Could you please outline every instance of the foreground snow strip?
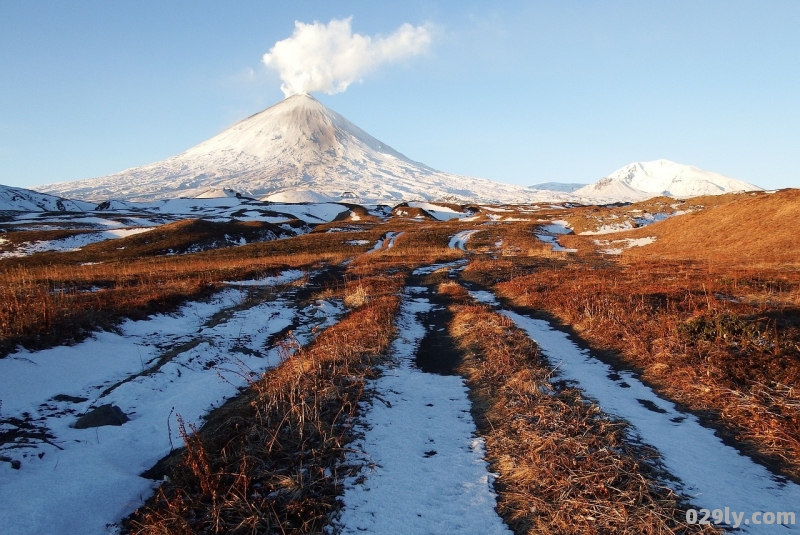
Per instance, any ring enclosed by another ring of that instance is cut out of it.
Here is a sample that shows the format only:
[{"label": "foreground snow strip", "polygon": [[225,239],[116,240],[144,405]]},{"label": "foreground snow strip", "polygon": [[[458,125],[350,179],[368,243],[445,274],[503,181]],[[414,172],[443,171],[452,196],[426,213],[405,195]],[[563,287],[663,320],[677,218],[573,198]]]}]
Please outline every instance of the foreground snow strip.
[{"label": "foreground snow strip", "polygon": [[[690,497],[693,503],[710,510],[719,509],[745,513],[740,529],[748,533],[774,533],[775,526],[745,524],[744,520],[749,521],[752,512],[793,512],[800,517],[800,486],[775,477],[764,468],[723,443],[712,430],[702,426],[694,416],[677,410],[673,404],[660,398],[632,374],[627,372],[617,372],[575,345],[565,333],[554,329],[545,321],[531,318],[509,311],[502,311],[531,337],[557,369],[560,378],[575,381],[586,394],[595,399],[604,410],[631,422],[642,441],[657,448],[662,456],[665,468],[682,481],[675,489]],[[495,297],[488,292],[471,292],[476,299],[496,305]],[[800,525],[789,525],[783,533],[800,531]]]},{"label": "foreground snow strip", "polygon": [[454,533],[511,534],[495,511],[496,499],[484,455],[484,442],[475,436],[476,429],[470,414],[470,405],[463,379],[456,376],[443,376],[424,373],[413,366],[414,353],[426,332],[417,315],[429,311],[432,305],[421,294],[425,288],[408,288],[398,322],[401,335],[391,348],[397,364],[385,370],[385,375],[375,382],[376,398],[368,413],[365,437],[354,446],[364,452],[352,462],[369,464],[360,478],[348,481],[343,499],[344,508],[338,521],[343,533],[407,534]]},{"label": "foreground snow strip", "polygon": [[390,232],[388,233],[387,234],[387,238],[388,242],[387,245],[387,249],[390,249],[394,247],[396,239],[400,237],[404,232]]},{"label": "foreground snow strip", "polygon": [[384,249],[389,249],[393,247],[395,240],[404,232],[395,232],[391,231],[386,233],[383,237],[379,239],[373,247],[373,248],[366,252],[368,253],[372,253],[380,251]]},{"label": "foreground snow strip", "polygon": [[480,230],[466,230],[458,233],[452,237],[449,243],[449,249],[460,249],[466,251],[466,243],[470,237]]},{"label": "foreground snow strip", "polygon": [[562,220],[553,220],[550,224],[540,225],[539,229],[535,234],[538,240],[544,243],[551,245],[552,251],[557,252],[577,252],[577,249],[573,249],[562,247],[558,241],[558,236],[570,234],[572,231],[569,227],[569,223]]},{"label": "foreground snow strip", "polygon": [[[51,437],[47,442],[36,440],[24,446],[0,443],[0,454],[20,462],[15,470],[10,462],[0,462],[0,527],[12,534],[61,533],[102,534],[114,529],[114,523],[137,508],[153,492],[154,482],[138,476],[172,449],[182,445],[174,415],[181,414],[187,424],[199,424],[203,415],[237,393],[238,389],[281,360],[278,350],[263,347],[272,335],[297,322],[296,336],[304,344],[314,325],[331,325],[343,311],[340,306],[323,300],[303,311],[296,311],[290,298],[252,304],[246,301],[246,291],[230,288],[217,295],[213,301],[189,303],[176,315],[157,315],[145,321],[127,321],[117,333],[102,332],[78,345],[35,352],[20,351],[0,361],[0,431],[13,430],[13,421],[23,420],[48,431]],[[131,420],[122,425],[82,429],[70,427],[88,408],[104,404],[117,405]]]}]

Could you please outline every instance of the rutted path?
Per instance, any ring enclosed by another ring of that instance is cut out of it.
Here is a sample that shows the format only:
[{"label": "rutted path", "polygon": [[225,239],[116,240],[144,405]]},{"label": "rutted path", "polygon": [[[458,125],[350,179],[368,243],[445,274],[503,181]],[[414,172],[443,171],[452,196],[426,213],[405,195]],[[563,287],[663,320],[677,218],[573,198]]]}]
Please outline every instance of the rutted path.
[{"label": "rutted path", "polygon": [[[662,457],[664,467],[681,481],[668,483],[703,509],[745,513],[738,521],[730,514],[726,515],[725,527],[736,527],[748,533],[775,533],[775,525],[752,525],[750,514],[760,512],[791,512],[800,517],[800,486],[774,475],[718,438],[712,429],[702,426],[694,415],[680,411],[672,402],[663,399],[629,372],[615,370],[576,345],[567,334],[554,328],[546,321],[530,317],[514,311],[502,310],[504,314],[535,341],[557,372],[559,379],[573,382],[610,414],[623,418],[632,424],[639,440],[656,448]],[[500,307],[494,295],[486,291],[470,291],[477,300]],[[782,526],[787,534],[800,531],[800,524]]]},{"label": "rutted path", "polygon": [[[205,413],[218,406],[280,360],[280,350],[271,343],[290,327],[302,344],[311,339],[312,329],[336,323],[344,308],[333,301],[304,302],[303,298],[325,281],[333,267],[313,274],[307,286],[267,292],[262,287],[287,282],[290,278],[235,283],[206,302],[190,302],[174,315],[157,315],[143,321],[126,321],[117,333],[101,332],[77,345],[34,352],[21,351],[0,361],[0,435],[8,438],[0,446],[0,454],[13,462],[0,462],[0,526],[14,534],[62,533],[101,534],[114,529],[114,523],[134,510],[151,493],[156,483],[138,476],[182,442],[174,417],[180,413],[187,425],[200,423]],[[103,403],[116,406],[131,419],[125,423],[85,429],[71,428],[81,414]],[[20,424],[33,425],[36,432],[24,429]]]},{"label": "rutted path", "polygon": [[367,253],[372,253],[393,248],[395,244],[395,240],[403,234],[403,232],[397,232],[391,231],[385,233],[375,244]]},{"label": "rutted path", "polygon": [[419,368],[430,368],[420,347],[422,341],[434,343],[437,336],[446,337],[441,319],[432,318],[444,309],[433,303],[430,291],[423,287],[411,286],[406,289],[398,325],[401,334],[392,346],[393,364],[385,368],[383,376],[374,383],[374,400],[366,415],[367,424],[363,439],[353,446],[361,453],[353,455],[352,463],[367,465],[358,477],[347,482],[343,500],[345,505],[337,524],[344,533],[404,533],[409,534],[454,533],[511,534],[496,512],[496,496],[491,486],[492,476],[487,470],[482,439],[477,438],[464,379],[459,376],[428,373]]},{"label": "rutted path", "polygon": [[481,230],[475,230],[467,230],[459,232],[453,236],[450,240],[448,245],[450,249],[459,249],[466,252],[466,244],[470,237]]}]

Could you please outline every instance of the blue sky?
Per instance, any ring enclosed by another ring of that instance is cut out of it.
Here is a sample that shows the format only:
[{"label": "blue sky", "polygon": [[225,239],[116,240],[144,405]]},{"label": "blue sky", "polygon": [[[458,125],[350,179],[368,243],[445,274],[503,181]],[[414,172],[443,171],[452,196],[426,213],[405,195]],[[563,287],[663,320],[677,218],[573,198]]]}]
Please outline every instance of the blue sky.
[{"label": "blue sky", "polygon": [[296,20],[307,23],[351,16],[354,33],[389,35],[403,23],[432,25],[435,35],[428,53],[379,68],[342,94],[314,96],[370,133],[410,157],[444,171],[526,185],[544,181],[591,182],[631,162],[667,158],[771,188],[800,186],[800,1],[508,1],[495,3],[460,1],[408,1],[387,6],[377,2],[319,1],[222,2],[188,1],[54,1],[18,2],[0,0],[0,184],[26,187],[53,182],[101,176],[175,155],[283,98],[278,75],[260,61],[277,41],[290,37]]}]

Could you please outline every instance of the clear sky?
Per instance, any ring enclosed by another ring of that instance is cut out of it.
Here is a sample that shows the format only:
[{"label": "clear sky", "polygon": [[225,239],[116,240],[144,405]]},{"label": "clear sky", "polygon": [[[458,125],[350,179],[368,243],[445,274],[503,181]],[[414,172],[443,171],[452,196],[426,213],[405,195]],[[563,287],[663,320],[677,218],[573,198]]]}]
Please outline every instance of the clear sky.
[{"label": "clear sky", "polygon": [[631,162],[664,158],[718,172],[769,188],[800,187],[800,0],[672,0],[668,2],[567,0],[482,2],[409,0],[393,3],[337,0],[269,1],[22,1],[0,0],[0,184],[22,187],[101,176],[175,155],[282,99],[278,74],[265,66],[261,57],[294,31],[294,22],[325,22],[352,16],[352,31],[366,35],[391,34],[403,23],[431,25],[434,38],[426,54],[381,67],[339,95],[314,94],[318,99],[382,141],[411,158],[444,171],[526,185],[547,181],[592,182]]}]

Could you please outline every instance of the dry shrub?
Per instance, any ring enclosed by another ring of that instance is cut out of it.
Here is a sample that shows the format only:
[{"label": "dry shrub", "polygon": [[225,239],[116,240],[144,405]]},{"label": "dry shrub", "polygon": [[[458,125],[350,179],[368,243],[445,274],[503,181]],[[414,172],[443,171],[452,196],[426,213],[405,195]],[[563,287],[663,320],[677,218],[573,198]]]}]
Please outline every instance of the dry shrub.
[{"label": "dry shrub", "polygon": [[437,292],[442,295],[453,301],[462,303],[471,301],[471,297],[468,291],[460,284],[454,281],[448,280],[437,285]]},{"label": "dry shrub", "polygon": [[346,291],[344,297],[344,302],[347,307],[353,309],[358,308],[368,303],[370,299],[370,296],[365,285],[356,285],[355,287]]},{"label": "dry shrub", "polygon": [[454,306],[450,333],[467,355],[461,369],[471,387],[474,414],[486,443],[487,454],[492,467],[500,476],[496,483],[499,513],[517,534],[617,534],[716,533],[711,526],[688,525],[684,522],[687,503],[660,482],[654,463],[657,454],[648,448],[629,444],[626,440],[626,424],[604,415],[598,406],[582,398],[579,390],[551,383],[551,368],[539,357],[536,345],[508,319],[482,306]]},{"label": "dry shrub", "polygon": [[308,347],[301,349],[255,383],[249,391],[212,418],[199,433],[185,434],[186,453],[170,477],[150,500],[131,517],[125,528],[132,534],[240,533],[320,533],[337,507],[336,497],[349,470],[344,464],[347,444],[355,437],[352,422],[365,395],[366,379],[375,375],[373,365],[388,348],[394,333],[393,320],[399,305],[399,296],[386,295],[375,298],[320,334]]}]

